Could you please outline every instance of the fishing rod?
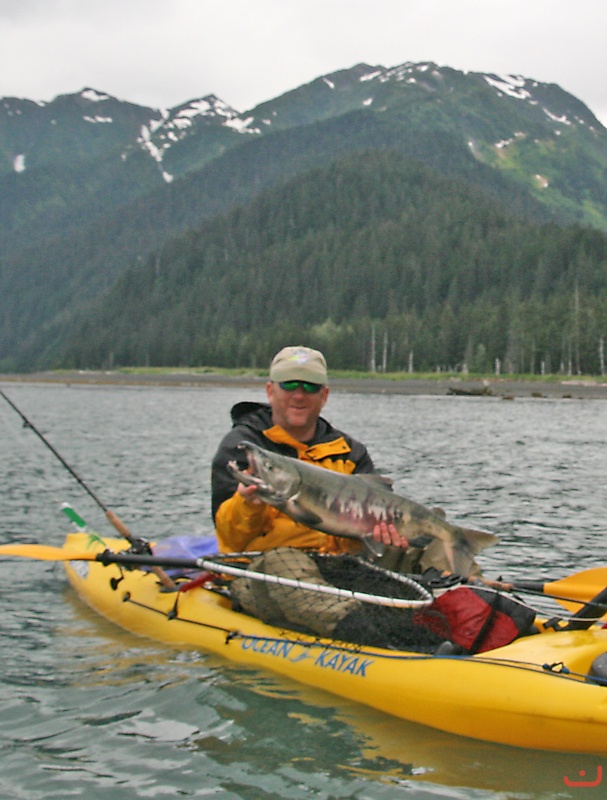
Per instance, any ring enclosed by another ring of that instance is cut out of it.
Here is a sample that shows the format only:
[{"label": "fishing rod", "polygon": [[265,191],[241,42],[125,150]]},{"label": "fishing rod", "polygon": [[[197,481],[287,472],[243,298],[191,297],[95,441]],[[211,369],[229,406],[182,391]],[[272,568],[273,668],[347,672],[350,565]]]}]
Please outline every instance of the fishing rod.
[{"label": "fishing rod", "polygon": [[237,554],[192,558],[157,556],[150,554],[104,551],[95,553],[89,552],[79,552],[63,548],[32,544],[8,544],[0,546],[0,556],[16,556],[53,561],[94,561],[104,565],[115,564],[129,568],[139,568],[161,564],[165,567],[173,569],[204,570],[218,574],[224,574],[298,589],[307,590],[342,598],[358,600],[372,604],[398,608],[420,608],[430,606],[435,599],[430,590],[412,576],[390,573],[398,583],[416,592],[416,598],[401,598],[390,595],[376,594],[338,587],[333,585],[316,583],[259,571],[243,566],[235,566],[229,563],[230,558]]},{"label": "fishing rod", "polygon": [[[93,491],[85,482],[65,460],[45,437],[14,403],[0,388],[0,394],[22,419],[25,427],[31,429],[60,462],[64,467],[76,480],[103,511],[108,514],[108,509]],[[130,532],[125,528],[126,532],[121,534],[129,540],[133,539]]]},{"label": "fishing rod", "polygon": [[[97,495],[66,461],[46,438],[5,393],[0,388],[0,394],[13,409],[22,419],[25,427],[33,431],[44,444],[101,509],[112,526],[132,545],[141,545],[143,540],[135,538],[123,521],[101,501]],[[169,576],[158,567],[155,572],[162,583],[168,588],[174,588],[175,584]]]}]

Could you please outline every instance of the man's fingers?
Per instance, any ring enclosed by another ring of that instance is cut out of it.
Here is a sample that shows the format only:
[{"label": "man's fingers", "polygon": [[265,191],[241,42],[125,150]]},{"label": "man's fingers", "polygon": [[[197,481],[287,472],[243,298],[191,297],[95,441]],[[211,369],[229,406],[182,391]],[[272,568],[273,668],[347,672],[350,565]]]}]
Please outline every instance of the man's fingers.
[{"label": "man's fingers", "polygon": [[376,525],[373,531],[373,535],[376,540],[382,542],[383,544],[396,546],[405,549],[408,547],[408,542],[407,538],[399,534],[394,524],[388,524],[383,522]]}]

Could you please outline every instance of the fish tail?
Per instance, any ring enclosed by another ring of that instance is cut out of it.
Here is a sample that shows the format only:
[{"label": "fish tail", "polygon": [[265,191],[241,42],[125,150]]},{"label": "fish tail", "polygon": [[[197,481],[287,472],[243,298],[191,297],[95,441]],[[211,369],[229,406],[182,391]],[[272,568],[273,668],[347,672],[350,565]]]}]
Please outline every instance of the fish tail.
[{"label": "fish tail", "polygon": [[499,541],[498,537],[493,534],[486,532],[473,529],[463,528],[459,528],[465,539],[467,544],[469,547],[472,554],[476,554],[488,547],[494,545]]}]

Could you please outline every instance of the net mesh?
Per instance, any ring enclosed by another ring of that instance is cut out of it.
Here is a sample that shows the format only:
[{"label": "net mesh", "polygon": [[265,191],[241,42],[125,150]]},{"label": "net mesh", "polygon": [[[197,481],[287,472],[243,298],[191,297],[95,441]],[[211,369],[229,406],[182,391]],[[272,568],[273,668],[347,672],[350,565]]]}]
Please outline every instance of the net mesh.
[{"label": "net mesh", "polygon": [[[230,592],[236,608],[275,626],[362,645],[418,652],[433,652],[450,636],[449,624],[443,615],[427,607],[430,601],[424,588],[407,578],[376,567],[360,558],[350,555],[331,556],[285,548],[279,548],[252,557],[249,569],[270,576],[280,576],[309,585],[335,587],[351,593],[362,593],[380,598],[380,602],[363,602],[355,595],[341,594],[337,596],[316,590],[251,578],[245,574],[230,581]],[[381,598],[410,601],[414,604],[424,605],[422,617],[418,608],[393,607],[382,603]]]}]

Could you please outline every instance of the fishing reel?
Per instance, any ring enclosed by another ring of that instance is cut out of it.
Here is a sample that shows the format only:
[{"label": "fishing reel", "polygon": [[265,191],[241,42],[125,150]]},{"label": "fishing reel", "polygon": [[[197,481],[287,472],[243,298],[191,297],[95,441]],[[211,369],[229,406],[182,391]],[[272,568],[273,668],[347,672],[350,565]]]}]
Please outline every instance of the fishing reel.
[{"label": "fishing reel", "polygon": [[451,572],[441,571],[434,567],[429,567],[419,576],[415,577],[421,583],[436,597],[449,590],[461,585],[468,583],[467,578]]},{"label": "fishing reel", "polygon": [[[130,541],[131,545],[125,553],[136,555],[152,555],[153,553],[150,543],[146,539],[140,538],[132,538]],[[120,568],[120,577],[112,577],[110,580],[110,587],[115,591],[124,578],[124,570],[131,570],[137,568],[126,565],[122,565]]]},{"label": "fishing reel", "polygon": [[151,546],[148,540],[141,538],[133,538],[129,541],[131,545],[127,552],[136,555],[151,555],[153,554]]}]

